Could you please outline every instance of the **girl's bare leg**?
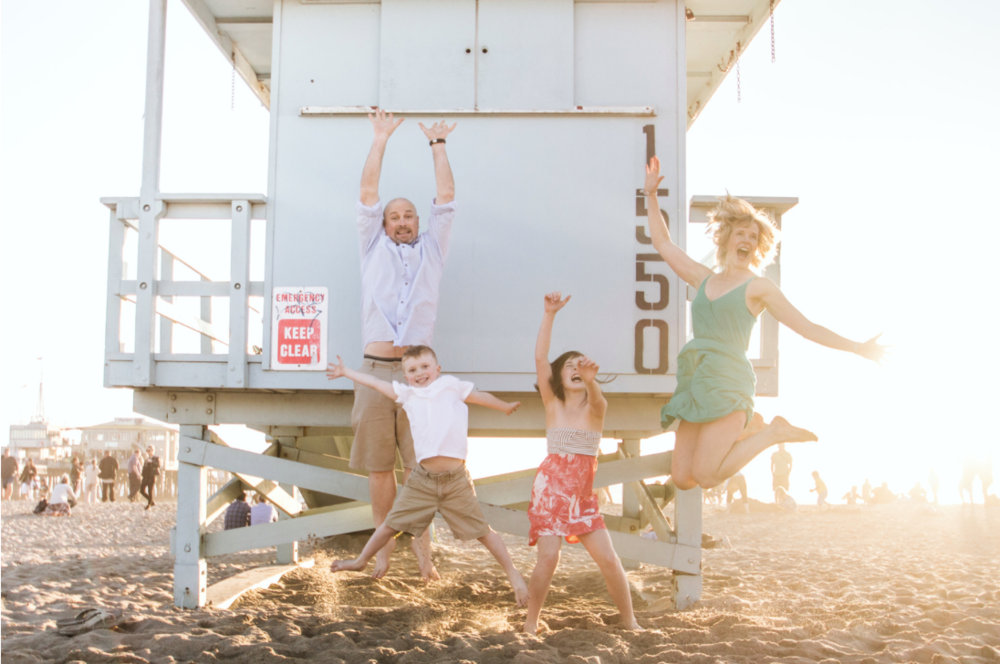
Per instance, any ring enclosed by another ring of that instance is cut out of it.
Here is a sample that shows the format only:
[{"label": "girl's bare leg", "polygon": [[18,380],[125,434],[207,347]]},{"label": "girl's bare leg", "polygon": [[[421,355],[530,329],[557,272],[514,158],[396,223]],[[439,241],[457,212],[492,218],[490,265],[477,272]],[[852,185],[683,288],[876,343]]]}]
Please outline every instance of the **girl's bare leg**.
[{"label": "girl's bare leg", "polygon": [[627,576],[614,549],[607,529],[602,529],[578,536],[581,542],[597,564],[604,576],[609,593],[613,601],[621,614],[624,628],[631,630],[642,630],[635,619]]},{"label": "girl's bare leg", "polygon": [[694,458],[693,472],[696,483],[706,489],[716,486],[738,472],[765,449],[782,442],[804,442],[817,440],[814,433],[792,426],[782,417],[775,417],[769,425],[753,435],[741,438],[746,420],[745,413],[735,412],[723,418],[702,424]]},{"label": "girl's bare leg", "polygon": [[675,443],[672,458],[671,476],[678,489],[685,490],[693,489],[698,486],[693,473],[694,458],[700,434],[702,424],[685,421],[681,421],[675,435]]},{"label": "girl's bare leg", "polygon": [[533,635],[537,633],[539,615],[550,588],[552,578],[559,562],[562,538],[557,536],[541,536],[537,542],[537,560],[530,579],[528,605],[526,620],[523,627],[524,632]]},{"label": "girl's bare leg", "polygon": [[520,606],[525,606],[528,602],[529,591],[521,574],[514,565],[503,541],[495,531],[491,530],[488,534],[478,539],[491,553],[504,570],[507,575],[515,594],[516,603]]},{"label": "girl's bare leg", "polygon": [[374,533],[368,541],[358,558],[351,560],[335,560],[331,565],[330,570],[334,572],[351,570],[352,571],[360,571],[364,569],[371,558],[385,546],[398,532],[384,523],[376,529]]}]

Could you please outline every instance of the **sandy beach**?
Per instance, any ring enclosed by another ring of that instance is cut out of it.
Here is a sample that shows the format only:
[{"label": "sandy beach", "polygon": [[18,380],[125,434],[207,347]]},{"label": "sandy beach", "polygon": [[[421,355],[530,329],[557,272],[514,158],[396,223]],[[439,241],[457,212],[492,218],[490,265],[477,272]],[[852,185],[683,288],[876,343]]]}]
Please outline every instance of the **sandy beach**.
[{"label": "sandy beach", "polygon": [[[327,663],[514,662],[642,662],[1000,662],[1000,510],[949,506],[934,513],[929,507],[905,504],[866,509],[803,510],[792,514],[725,514],[706,506],[705,532],[728,539],[733,548],[706,550],[704,599],[690,611],[673,611],[670,573],[650,566],[629,573],[643,634],[621,629],[600,575],[583,550],[566,549],[543,615],[545,626],[537,638],[516,632],[523,618],[499,568],[478,544],[456,542],[439,521],[436,560],[443,581],[428,586],[420,581],[413,556],[404,544],[387,579],[376,583],[362,573],[326,573],[329,558],[358,552],[365,538],[356,534],[301,548],[318,564],[292,573],[267,590],[251,591],[230,610],[181,611],[172,607],[172,558],[167,548],[174,506],[165,504],[148,513],[129,503],[84,505],[70,518],[33,517],[27,503],[2,503],[2,659],[3,663],[258,663],[310,661]],[[123,612],[120,625],[73,637],[58,636],[54,622],[90,605]],[[209,584],[274,559],[273,548],[210,560]],[[504,536],[516,564],[528,576],[535,554],[520,538]]]}]

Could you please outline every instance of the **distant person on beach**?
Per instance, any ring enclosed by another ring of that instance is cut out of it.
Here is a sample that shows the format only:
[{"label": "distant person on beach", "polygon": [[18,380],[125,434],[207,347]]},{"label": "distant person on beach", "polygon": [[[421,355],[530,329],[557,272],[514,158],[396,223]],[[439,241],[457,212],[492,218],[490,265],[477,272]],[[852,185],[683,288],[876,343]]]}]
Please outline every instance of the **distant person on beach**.
[{"label": "distant person on beach", "polygon": [[826,501],[828,494],[828,490],[826,485],[819,475],[818,471],[813,471],[812,476],[815,483],[815,487],[809,491],[812,492],[816,492],[817,496],[817,506],[824,508],[828,507],[828,503]]},{"label": "distant person on beach", "polygon": [[862,500],[866,505],[870,503],[872,499],[872,488],[870,483],[867,477],[862,487]]},{"label": "distant person on beach", "polygon": [[989,454],[979,463],[978,473],[981,483],[981,488],[984,499],[984,504],[988,503],[987,498],[989,495],[988,491],[993,482],[993,455]]},{"label": "distant person on beach", "polygon": [[413,433],[413,448],[417,464],[382,524],[378,526],[357,559],[333,561],[331,571],[363,571],[371,558],[401,531],[409,532],[417,539],[424,535],[437,512],[441,514],[457,540],[477,540],[487,548],[504,570],[513,588],[518,605],[523,606],[527,600],[527,588],[520,572],[515,568],[505,544],[485,519],[465,463],[468,450],[468,404],[484,406],[510,415],[521,404],[505,402],[490,394],[475,390],[474,385],[451,376],[442,376],[435,352],[427,346],[417,345],[408,348],[402,356],[403,371],[407,384],[381,380],[366,373],[346,368],[339,355],[337,364],[329,364],[328,379],[344,377],[377,391],[387,399],[395,399],[406,411]]},{"label": "distant person on beach", "polygon": [[155,453],[153,445],[148,445],[146,450],[147,458],[142,467],[141,474],[140,495],[147,500],[146,511],[155,505],[154,496],[156,483],[161,473],[161,460]]},{"label": "distant person on beach", "polygon": [[771,470],[773,478],[772,485],[772,489],[775,493],[775,502],[778,503],[777,489],[782,488],[786,493],[790,488],[790,474],[793,464],[793,460],[792,456],[785,448],[785,443],[779,443],[777,451],[771,456]]},{"label": "distant person on beach", "polygon": [[84,487],[87,504],[98,502],[98,494],[97,490],[100,482],[99,473],[96,459],[91,459],[84,469]]},{"label": "distant person on beach", "polygon": [[12,499],[14,486],[17,482],[20,468],[17,458],[10,456],[10,448],[4,448],[2,459],[2,490],[2,498],[8,501]]},{"label": "distant person on beach", "polygon": [[881,486],[874,489],[872,497],[871,504],[876,505],[895,503],[897,497],[889,488],[887,482],[883,482]]},{"label": "distant person on beach", "polygon": [[277,511],[267,500],[266,496],[262,494],[255,495],[255,505],[251,508],[250,517],[250,525],[252,526],[274,522],[278,522],[279,518]]},{"label": "distant person on beach", "polygon": [[75,494],[81,495],[81,485],[83,470],[83,466],[78,456],[74,455],[72,458],[70,474],[69,475],[71,485]]},{"label": "distant person on beach", "polygon": [[938,505],[938,492],[940,484],[940,480],[938,474],[935,469],[932,468],[929,473],[928,484],[933,497],[933,503]]},{"label": "distant person on beach", "polygon": [[75,506],[77,501],[77,496],[71,485],[71,481],[68,474],[63,474],[60,478],[59,483],[52,489],[52,493],[48,500],[48,504],[42,514],[44,516],[71,516],[71,507]]},{"label": "distant person on beach", "polygon": [[847,504],[852,506],[857,504],[860,497],[858,493],[857,486],[852,486],[849,492],[842,496],[842,499],[846,500]]},{"label": "distant person on beach", "polygon": [[623,627],[632,630],[642,629],[635,619],[627,576],[614,548],[601,513],[593,485],[598,462],[599,446],[608,404],[597,381],[598,363],[579,352],[569,350],[550,362],[551,336],[556,314],[569,302],[570,296],[563,299],[559,291],[544,296],[544,311],[535,347],[536,388],[540,394],[545,414],[548,453],[536,472],[528,512],[529,522],[529,546],[538,544],[538,556],[530,581],[527,616],[523,628],[524,633],[536,634],[540,614],[560,559],[562,540],[582,543],[602,573],[609,593],[621,616]]},{"label": "distant person on beach", "polygon": [[140,451],[135,449],[132,455],[127,461],[126,466],[128,474],[128,500],[135,503],[138,499],[142,478],[142,473],[143,461],[140,455]]},{"label": "distant person on beach", "polygon": [[783,511],[796,511],[798,507],[797,503],[792,496],[785,491],[782,487],[778,487],[775,491],[775,497],[776,499],[775,504]]},{"label": "distant person on beach", "polygon": [[118,459],[114,456],[110,450],[105,450],[105,454],[99,464],[99,475],[101,482],[101,502],[115,502],[115,486],[119,465]]},{"label": "distant person on beach", "polygon": [[[379,192],[382,163],[388,140],[403,120],[379,110],[368,116],[374,132],[373,143],[363,168],[357,214],[361,259],[361,291],[363,363],[359,371],[387,382],[405,382],[400,359],[409,346],[432,345],[440,285],[456,212],[454,179],[446,152],[446,138],[456,127],[441,121],[429,127],[418,125],[430,143],[437,193],[432,203],[426,232],[419,234],[420,221],[413,203],[403,198],[392,199],[383,207]],[[381,525],[394,502],[397,484],[394,472],[397,449],[404,465],[404,481],[417,465],[408,416],[398,401],[362,384],[355,385],[352,423],[355,435],[351,448],[350,468],[368,471],[370,495],[375,526]],[[425,580],[440,579],[431,559],[429,529],[413,540],[412,547]],[[383,577],[397,541],[391,538],[377,555],[372,578]]]},{"label": "distant person on beach", "polygon": [[849,340],[809,320],[792,305],[774,282],[753,272],[750,268],[763,269],[772,261],[777,251],[778,231],[772,220],[747,202],[727,195],[709,215],[709,226],[716,248],[717,273],[689,256],[672,241],[657,202],[657,188],[661,180],[659,160],[654,156],[648,165],[644,188],[650,233],[655,248],[674,273],[698,291],[691,306],[694,335],[677,356],[677,390],[661,411],[664,429],[679,420],[673,454],[672,477],[679,489],[708,488],[726,481],[764,450],[777,444],[818,440],[812,432],[793,426],[782,417],[775,417],[768,426],[754,410],[755,375],[746,354],[754,325],[763,311],[812,342],[880,362],[886,349],[874,337],[862,343]]},{"label": "distant person on beach", "polygon": [[19,479],[20,483],[20,498],[24,499],[33,500],[35,489],[38,488],[38,472],[33,459],[27,458]]},{"label": "distant person on beach", "polygon": [[918,481],[909,492],[911,502],[923,503],[927,502],[926,492]]},{"label": "distant person on beach", "polygon": [[[726,485],[726,497],[727,511],[737,509],[744,512],[748,511],[747,506],[749,502],[749,498],[747,490],[747,483],[743,472],[738,472],[729,479]],[[737,492],[740,494],[740,499],[734,503],[734,499]]]},{"label": "distant person on beach", "polygon": [[968,493],[969,504],[975,504],[973,493],[975,478],[978,472],[976,461],[973,457],[967,457],[963,462],[963,469],[959,484],[960,496],[963,504],[965,504],[965,497]]},{"label": "distant person on beach", "polygon": [[224,530],[246,527],[250,525],[251,512],[251,508],[246,502],[247,496],[245,491],[241,491],[227,509],[224,515]]}]

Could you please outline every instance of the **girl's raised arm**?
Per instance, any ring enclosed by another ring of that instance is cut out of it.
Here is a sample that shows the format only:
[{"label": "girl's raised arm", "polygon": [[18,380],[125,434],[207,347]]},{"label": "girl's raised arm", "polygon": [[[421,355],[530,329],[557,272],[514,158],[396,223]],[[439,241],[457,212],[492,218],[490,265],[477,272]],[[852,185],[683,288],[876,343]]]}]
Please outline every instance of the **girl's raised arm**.
[{"label": "girl's raised arm", "polygon": [[659,175],[660,165],[658,158],[654,156],[646,167],[646,178],[644,189],[650,234],[654,247],[672,270],[687,283],[696,288],[700,287],[702,280],[712,274],[712,270],[693,259],[672,241],[668,228],[660,212],[657,196],[657,188],[663,177]]},{"label": "girl's raised arm", "polygon": [[552,329],[556,313],[567,304],[571,296],[561,299],[561,292],[556,291],[544,296],[544,314],[536,343],[535,356],[536,372],[538,388],[543,402],[546,406],[555,396],[551,387],[550,380],[552,376],[551,367],[548,357],[551,341]]}]

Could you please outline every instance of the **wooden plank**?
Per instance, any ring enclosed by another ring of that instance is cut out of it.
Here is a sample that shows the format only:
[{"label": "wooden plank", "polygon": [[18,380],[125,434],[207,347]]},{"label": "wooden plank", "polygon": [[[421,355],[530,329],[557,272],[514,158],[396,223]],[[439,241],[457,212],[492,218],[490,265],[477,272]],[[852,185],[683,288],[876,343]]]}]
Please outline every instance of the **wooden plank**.
[{"label": "wooden plank", "polygon": [[[652,526],[658,540],[663,542],[676,541],[670,526],[649,489],[643,481],[629,482],[628,487],[634,494],[641,506],[642,511],[648,521]],[[628,450],[624,446],[620,446],[618,453],[622,458],[630,458]]]},{"label": "wooden plank", "polygon": [[[207,571],[202,544],[202,534],[206,520],[206,469],[202,466],[179,462],[178,467],[178,485],[177,521],[175,543],[174,590],[174,604],[180,608],[198,608],[204,606],[207,581]],[[205,428],[200,426],[181,426],[181,440],[193,440],[204,435]]]},{"label": "wooden plank", "polygon": [[[158,292],[163,301],[167,303],[173,303],[172,297],[166,296],[162,293],[161,286],[164,280],[172,281],[174,264],[173,258],[161,246],[160,251],[160,278],[158,284]],[[160,325],[159,353],[172,353],[172,340],[173,322],[167,318],[160,316]]]},{"label": "wooden plank", "polygon": [[[554,109],[440,109],[435,110],[395,109],[385,109],[386,113],[393,113],[398,117],[411,116],[519,116],[616,116],[651,117],[656,116],[656,109],[651,106],[591,106],[585,107]],[[305,117],[367,115],[375,112],[375,108],[363,106],[306,106],[300,108],[299,115]]]},{"label": "wooden plank", "polygon": [[700,567],[701,557],[702,516],[703,502],[701,488],[677,492],[675,500],[676,509],[675,516],[677,544],[687,546],[689,553],[682,562],[690,563],[693,569],[674,568],[679,574],[674,574],[675,598],[675,605],[678,610],[684,610],[700,599],[702,592],[702,579]]},{"label": "wooden plank", "polygon": [[351,503],[346,508],[272,523],[206,534],[204,538],[205,556],[212,557],[252,549],[269,547],[293,541],[298,541],[359,531],[374,528],[370,505]]},{"label": "wooden plank", "polygon": [[225,484],[208,499],[206,506],[206,525],[212,522],[219,516],[225,512],[228,507],[244,489],[243,482],[238,478],[234,478]]},{"label": "wooden plank", "polygon": [[268,565],[243,571],[208,587],[206,595],[206,605],[216,609],[228,609],[237,599],[250,590],[267,588],[278,581],[287,573],[302,568],[311,568],[316,563],[313,558],[300,563]]},{"label": "wooden plank", "polygon": [[247,355],[248,331],[248,310],[250,258],[250,203],[246,200],[236,200],[231,203],[232,209],[231,260],[229,292],[229,346],[227,380],[227,387],[240,389],[249,387]]},{"label": "wooden plank", "polygon": [[[279,510],[289,516],[295,516],[302,512],[301,504],[287,491],[272,481],[241,473],[234,473],[235,478],[239,480],[243,488],[265,495],[270,502]],[[262,452],[261,456],[276,457],[280,447],[278,443],[273,443]],[[229,445],[214,432],[209,432],[210,442],[229,448]]]},{"label": "wooden plank", "polygon": [[[647,539],[637,536],[614,531],[609,528],[608,532],[616,551],[621,558],[626,558],[693,574],[698,572],[698,564],[689,563],[691,547]],[[484,515],[494,530],[527,538],[530,525],[526,513],[495,505],[481,504]]]},{"label": "wooden plank", "polygon": [[310,490],[367,502],[369,498],[368,482],[365,477],[278,458],[272,458],[207,442],[182,437],[178,459],[190,463],[290,484]]},{"label": "wooden plank", "polygon": [[[106,312],[105,351],[106,357],[121,352],[120,332],[121,324],[121,300],[118,296],[118,290],[123,274],[123,254],[125,235],[125,224],[117,218],[117,205],[110,211],[108,266]],[[108,365],[105,369],[104,382],[105,387],[111,387]]]},{"label": "wooden plank", "polygon": [[[211,324],[212,318],[211,297],[202,297],[200,304],[200,318],[207,324]],[[212,341],[214,337],[207,335],[202,335],[200,339],[201,343],[201,353],[205,355],[211,355],[213,351]],[[211,281],[206,276],[202,275],[201,278],[202,282]],[[228,337],[226,342],[228,345]]]}]

